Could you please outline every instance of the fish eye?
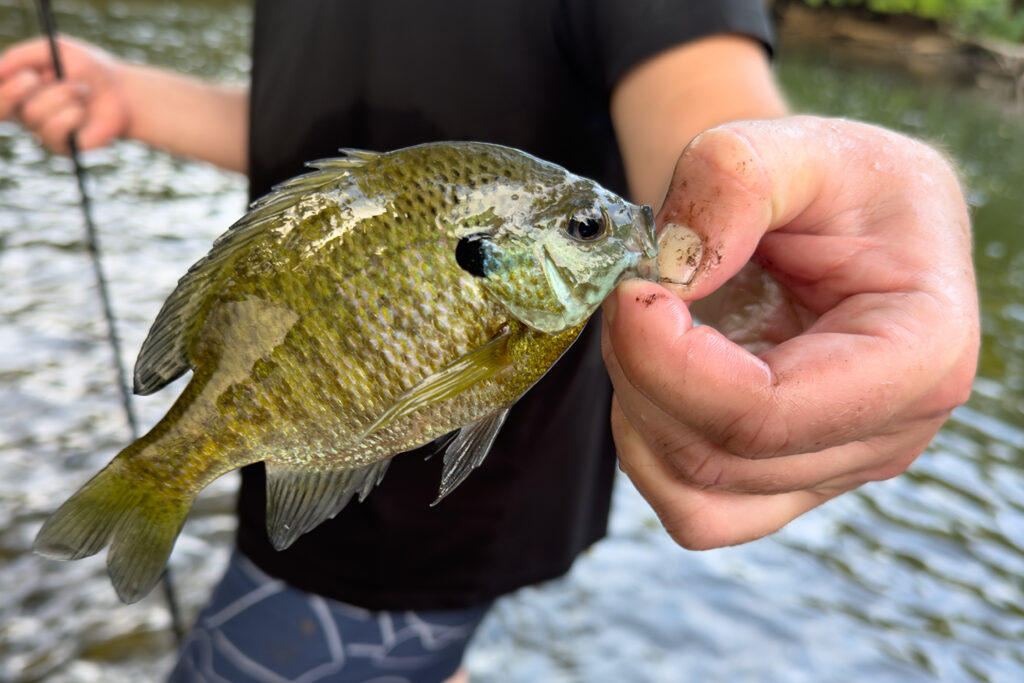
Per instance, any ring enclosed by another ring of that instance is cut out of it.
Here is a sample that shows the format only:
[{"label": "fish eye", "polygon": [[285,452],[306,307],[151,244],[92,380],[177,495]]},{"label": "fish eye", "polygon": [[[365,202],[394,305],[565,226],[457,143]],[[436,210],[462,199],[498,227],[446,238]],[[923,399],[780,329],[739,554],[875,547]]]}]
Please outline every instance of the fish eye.
[{"label": "fish eye", "polygon": [[456,246],[455,255],[458,265],[467,272],[476,277],[486,277],[490,266],[489,236],[483,232],[466,236],[460,239]]},{"label": "fish eye", "polygon": [[604,236],[607,228],[607,221],[604,214],[589,209],[579,211],[570,217],[567,223],[565,231],[569,237],[577,241],[586,242],[594,241]]}]

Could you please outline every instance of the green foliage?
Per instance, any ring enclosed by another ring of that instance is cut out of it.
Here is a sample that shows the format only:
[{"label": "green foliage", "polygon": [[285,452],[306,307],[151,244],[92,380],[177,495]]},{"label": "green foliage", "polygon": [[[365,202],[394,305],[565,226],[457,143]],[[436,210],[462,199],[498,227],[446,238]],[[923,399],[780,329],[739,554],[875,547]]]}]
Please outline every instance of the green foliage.
[{"label": "green foliage", "polygon": [[826,3],[833,6],[862,6],[876,12],[885,13],[902,13],[911,14],[926,18],[947,19],[966,14],[981,13],[1003,13],[1013,4],[1012,0],[805,0],[806,4],[813,6],[820,6]]},{"label": "green foliage", "polygon": [[909,14],[928,19],[938,20],[969,32],[987,34],[1018,41],[1024,40],[1024,4],[1018,0],[804,0],[805,4],[815,7],[827,4],[838,7],[864,7],[873,12]]}]

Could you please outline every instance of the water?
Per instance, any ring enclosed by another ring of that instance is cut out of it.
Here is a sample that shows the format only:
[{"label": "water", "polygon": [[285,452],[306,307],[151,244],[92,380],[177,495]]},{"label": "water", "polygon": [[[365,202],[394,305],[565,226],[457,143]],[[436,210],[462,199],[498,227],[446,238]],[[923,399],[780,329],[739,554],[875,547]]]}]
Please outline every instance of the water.
[{"label": "water", "polygon": [[[976,223],[976,257],[983,308],[984,349],[973,395],[906,475],[841,496],[769,538],[736,548],[694,554],[675,547],[629,482],[619,482],[611,535],[580,561],[568,577],[503,600],[484,624],[467,660],[477,681],[1024,681],[1024,310],[1024,124],[1011,107],[955,85],[925,82],[792,49],[782,53],[780,77],[797,108],[875,121],[940,143],[961,161]],[[160,594],[129,607],[119,604],[105,576],[102,558],[59,564],[32,556],[28,547],[44,516],[116,452],[127,437],[77,209],[77,195],[68,160],[48,156],[13,125],[0,122],[0,571],[0,681],[157,681],[170,665],[174,645]],[[178,277],[245,206],[243,178],[126,143],[85,156],[114,304],[129,367],[158,308]],[[108,2],[58,2],[60,28],[142,61],[174,66],[211,79],[242,82],[247,69],[248,10],[244,2],[199,0]],[[191,616],[225,563],[232,531],[233,477],[202,495],[171,559],[186,617]],[[32,4],[0,0],[0,48],[36,31]],[[154,423],[181,384],[134,402],[143,426]]]}]

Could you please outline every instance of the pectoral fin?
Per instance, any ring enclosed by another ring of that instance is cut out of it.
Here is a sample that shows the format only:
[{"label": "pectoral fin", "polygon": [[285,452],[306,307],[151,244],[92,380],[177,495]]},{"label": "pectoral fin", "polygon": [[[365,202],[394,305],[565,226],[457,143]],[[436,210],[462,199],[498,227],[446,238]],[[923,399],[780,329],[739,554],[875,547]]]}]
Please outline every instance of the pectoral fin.
[{"label": "pectoral fin", "polygon": [[403,395],[368,427],[360,437],[362,439],[394,423],[404,417],[420,409],[456,396],[474,385],[491,377],[507,367],[510,361],[508,346],[511,333],[506,327],[494,339],[464,355],[436,373],[427,377]]},{"label": "pectoral fin", "polygon": [[483,462],[511,409],[505,409],[470,424],[463,428],[448,446],[444,458],[444,465],[438,497],[431,505],[435,505],[456,488],[471,472]]}]

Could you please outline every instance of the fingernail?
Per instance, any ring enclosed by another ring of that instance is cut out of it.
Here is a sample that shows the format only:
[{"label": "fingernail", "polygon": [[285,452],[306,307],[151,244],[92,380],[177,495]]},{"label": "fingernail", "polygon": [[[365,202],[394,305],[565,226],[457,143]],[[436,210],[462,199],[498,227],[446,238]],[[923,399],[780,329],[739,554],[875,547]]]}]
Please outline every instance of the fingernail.
[{"label": "fingernail", "polygon": [[684,225],[669,222],[663,228],[658,239],[659,248],[658,265],[659,279],[664,282],[680,285],[689,285],[695,277],[703,255],[703,242],[698,234]]}]

